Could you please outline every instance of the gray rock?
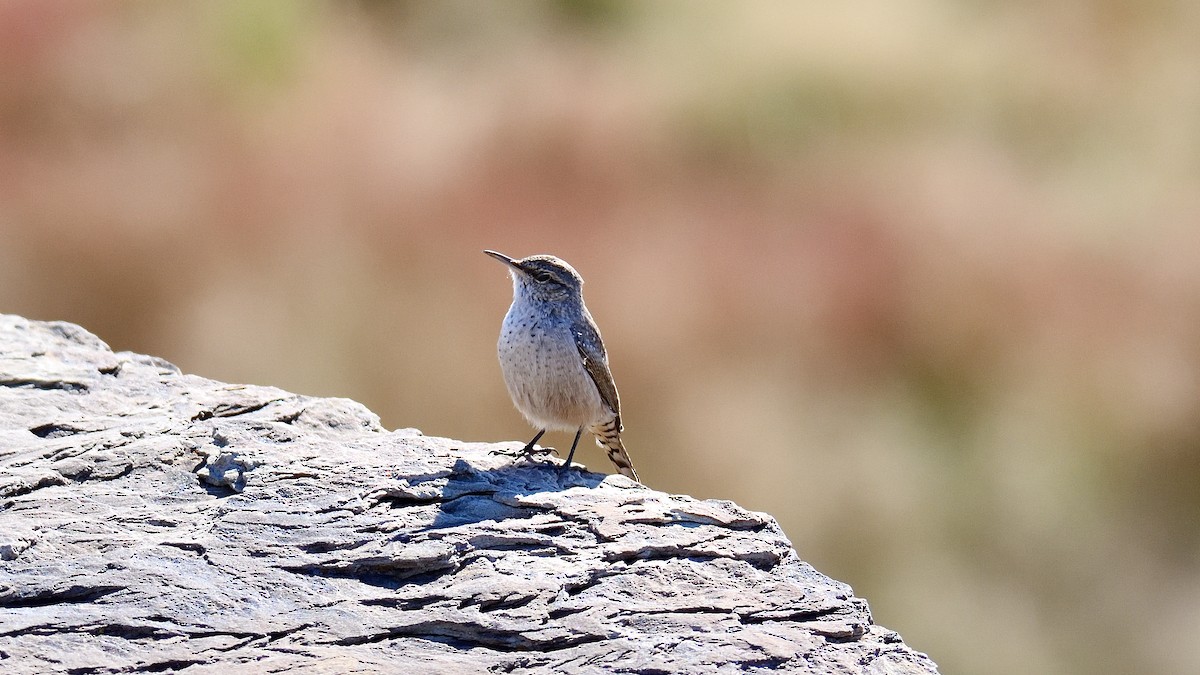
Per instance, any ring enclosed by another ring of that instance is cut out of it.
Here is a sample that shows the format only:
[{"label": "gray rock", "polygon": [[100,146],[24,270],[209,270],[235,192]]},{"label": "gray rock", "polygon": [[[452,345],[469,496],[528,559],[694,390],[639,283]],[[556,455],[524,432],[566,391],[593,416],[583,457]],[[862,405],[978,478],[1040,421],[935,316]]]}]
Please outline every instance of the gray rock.
[{"label": "gray rock", "polygon": [[232,385],[184,374],[161,359],[111,350],[79,326],[0,316],[0,669],[3,673],[184,671],[188,673],[509,672],[669,672],[936,673],[935,664],[872,621],[866,602],[799,559],[773,518],[731,504],[655,492],[619,476],[559,471],[549,463],[512,458],[521,443],[477,444],[383,429],[375,415],[352,400],[309,398],[268,387]]}]

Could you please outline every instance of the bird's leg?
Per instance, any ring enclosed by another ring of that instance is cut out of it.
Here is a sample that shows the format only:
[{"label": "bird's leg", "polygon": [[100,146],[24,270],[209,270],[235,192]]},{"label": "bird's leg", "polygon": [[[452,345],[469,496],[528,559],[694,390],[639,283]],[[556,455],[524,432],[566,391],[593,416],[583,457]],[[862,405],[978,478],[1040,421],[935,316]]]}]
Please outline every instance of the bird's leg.
[{"label": "bird's leg", "polygon": [[537,442],[544,434],[546,430],[542,428],[534,437],[523,449],[520,454],[527,457],[538,455],[557,454],[557,451],[553,448],[546,447],[540,448],[535,447]]},{"label": "bird's leg", "polygon": [[537,442],[544,434],[547,430],[542,429],[526,444],[522,451],[522,454],[527,455],[535,454],[535,446]]},{"label": "bird's leg", "polygon": [[580,426],[575,436],[568,456],[564,464],[562,465],[561,470],[566,470],[571,466],[572,460],[578,443],[584,427]]},{"label": "bird's leg", "polygon": [[494,450],[490,453],[518,457],[532,457],[536,455],[557,454],[556,449],[547,447],[539,448],[535,447],[538,441],[546,433],[546,429],[542,429],[525,445],[523,449],[516,453],[512,453],[501,450]]}]

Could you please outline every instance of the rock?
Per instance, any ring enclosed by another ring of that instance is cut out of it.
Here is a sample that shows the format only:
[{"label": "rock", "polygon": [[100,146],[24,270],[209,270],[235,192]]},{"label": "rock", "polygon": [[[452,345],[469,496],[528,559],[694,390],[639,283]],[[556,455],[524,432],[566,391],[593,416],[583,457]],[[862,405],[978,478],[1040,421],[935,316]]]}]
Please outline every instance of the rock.
[{"label": "rock", "polygon": [[0,671],[5,673],[224,672],[671,672],[936,673],[935,664],[907,647],[896,634],[873,624],[866,602],[799,559],[773,518],[721,501],[705,501],[653,491],[631,481],[512,457],[522,443],[482,444],[427,437],[412,429],[386,431],[373,413],[353,401],[304,397],[269,387],[230,385],[186,374],[161,359],[111,350],[78,326],[0,316]]}]

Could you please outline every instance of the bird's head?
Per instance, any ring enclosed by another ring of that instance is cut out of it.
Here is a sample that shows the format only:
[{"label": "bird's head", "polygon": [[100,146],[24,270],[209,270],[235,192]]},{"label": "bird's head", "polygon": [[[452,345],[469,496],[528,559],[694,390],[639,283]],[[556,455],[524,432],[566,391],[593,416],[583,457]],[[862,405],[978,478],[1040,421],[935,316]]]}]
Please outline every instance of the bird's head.
[{"label": "bird's head", "polygon": [[542,254],[516,259],[492,250],[484,250],[486,254],[507,265],[514,281],[514,292],[519,295],[524,294],[531,298],[554,301],[580,297],[583,281],[580,275],[566,262],[552,255]]}]

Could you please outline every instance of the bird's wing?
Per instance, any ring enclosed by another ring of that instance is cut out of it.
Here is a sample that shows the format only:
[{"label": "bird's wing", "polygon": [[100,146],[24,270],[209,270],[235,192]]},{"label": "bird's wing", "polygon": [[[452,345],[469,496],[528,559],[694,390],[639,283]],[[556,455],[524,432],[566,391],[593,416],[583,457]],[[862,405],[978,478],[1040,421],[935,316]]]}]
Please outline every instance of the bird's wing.
[{"label": "bird's wing", "polygon": [[608,364],[606,353],[597,328],[589,315],[585,313],[584,320],[573,332],[576,345],[585,369],[595,384],[603,402],[619,417],[620,413],[619,397]]}]

